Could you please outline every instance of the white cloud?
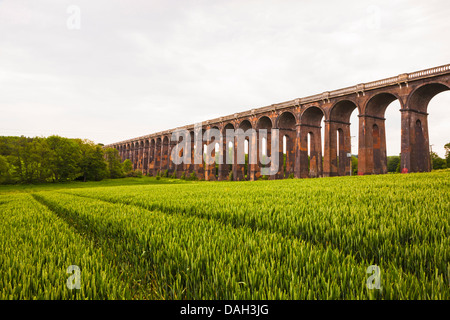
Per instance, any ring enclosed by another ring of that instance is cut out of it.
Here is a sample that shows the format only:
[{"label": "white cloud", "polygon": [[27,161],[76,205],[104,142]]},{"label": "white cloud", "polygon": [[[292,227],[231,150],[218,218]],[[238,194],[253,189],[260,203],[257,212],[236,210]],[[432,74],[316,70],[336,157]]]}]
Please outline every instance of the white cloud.
[{"label": "white cloud", "polygon": [[[267,0],[225,1],[169,1],[119,0],[115,1],[59,0],[1,0],[0,8],[0,134],[48,135],[53,133],[88,138],[98,142],[109,143],[270,104],[448,63],[449,44],[444,39],[449,26],[450,2],[442,0],[415,1],[271,1]],[[442,93],[433,104],[429,119],[431,143],[437,147],[450,140],[447,112],[450,97]],[[68,5],[77,5],[81,11],[81,30],[68,30],[66,25]],[[387,131],[388,150],[395,150],[399,144],[398,128],[393,124]]]}]

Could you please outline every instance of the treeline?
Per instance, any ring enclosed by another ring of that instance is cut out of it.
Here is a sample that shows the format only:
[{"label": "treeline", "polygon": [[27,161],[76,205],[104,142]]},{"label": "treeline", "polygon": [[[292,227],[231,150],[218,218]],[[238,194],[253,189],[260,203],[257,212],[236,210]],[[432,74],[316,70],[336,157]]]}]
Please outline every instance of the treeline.
[{"label": "treeline", "polygon": [[[433,152],[430,152],[431,162],[431,166],[433,170],[436,170],[450,168],[450,143],[448,143],[444,145],[445,151],[446,151],[445,158],[440,158],[437,153]],[[400,172],[400,164],[401,160],[400,156],[388,156],[387,159],[387,168],[388,172],[392,173],[396,173]]]},{"label": "treeline", "polygon": [[22,136],[18,137],[6,136],[8,137],[0,137],[0,184],[34,183],[55,182],[63,182],[76,180],[85,181],[97,181],[107,178],[119,178],[127,176],[137,176],[142,174],[132,170],[131,162],[127,159],[122,163],[117,150],[112,148],[102,149],[103,145],[87,140],[79,139],[71,139],[58,136],[51,136],[46,138],[40,137],[31,138]]}]

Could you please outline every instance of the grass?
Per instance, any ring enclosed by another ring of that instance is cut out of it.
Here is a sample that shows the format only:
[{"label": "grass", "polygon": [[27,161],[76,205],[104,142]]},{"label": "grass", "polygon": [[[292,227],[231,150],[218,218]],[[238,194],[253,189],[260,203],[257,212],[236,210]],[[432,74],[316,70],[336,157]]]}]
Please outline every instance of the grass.
[{"label": "grass", "polygon": [[154,177],[147,177],[145,176],[141,178],[132,178],[134,177],[118,179],[105,179],[101,181],[89,181],[87,182],[75,181],[64,183],[52,183],[30,184],[8,185],[0,185],[0,194],[4,194],[18,192],[25,192],[29,193],[43,191],[53,191],[65,189],[87,188],[108,187],[144,185],[182,184],[191,183],[193,182],[178,179],[162,178],[158,180]]},{"label": "grass", "polygon": [[[192,181],[150,177],[107,180],[99,182],[6,186],[0,186],[0,272],[0,299],[284,299],[450,299],[450,169],[423,173],[341,177],[315,179],[292,179],[269,181],[216,182]],[[65,287],[67,265],[80,265],[85,278],[83,290],[75,294]],[[375,264],[381,268],[383,291],[371,291],[366,288],[367,267]]]}]

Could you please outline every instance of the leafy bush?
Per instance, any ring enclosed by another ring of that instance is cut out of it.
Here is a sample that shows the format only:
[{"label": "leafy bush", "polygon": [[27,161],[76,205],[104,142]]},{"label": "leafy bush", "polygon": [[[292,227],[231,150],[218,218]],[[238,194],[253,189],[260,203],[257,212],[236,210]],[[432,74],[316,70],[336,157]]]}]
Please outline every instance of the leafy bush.
[{"label": "leafy bush", "polygon": [[135,170],[128,172],[126,175],[126,177],[134,177],[141,178],[143,177],[143,173],[139,170]]},{"label": "leafy bush", "polygon": [[195,172],[192,172],[190,175],[190,176],[189,180],[196,181],[194,180],[198,180],[198,179]]}]

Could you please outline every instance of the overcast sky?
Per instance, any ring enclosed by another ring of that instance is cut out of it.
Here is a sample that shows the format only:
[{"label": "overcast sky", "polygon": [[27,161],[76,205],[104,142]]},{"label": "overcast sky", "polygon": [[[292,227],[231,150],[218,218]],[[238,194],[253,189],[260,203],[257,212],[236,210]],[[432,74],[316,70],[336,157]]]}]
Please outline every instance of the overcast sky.
[{"label": "overcast sky", "polygon": [[[234,113],[340,88],[450,63],[450,0],[378,1],[274,1],[224,0],[220,1],[76,0],[0,0],[0,135],[47,136],[53,134],[69,137],[80,137],[106,144]],[[450,141],[449,111],[450,92],[444,92],[434,98],[429,105],[430,142],[440,155],[444,155],[443,145]],[[388,155],[400,153],[400,113],[394,103],[386,112]],[[357,111],[352,114],[352,136],[357,134]]]}]

